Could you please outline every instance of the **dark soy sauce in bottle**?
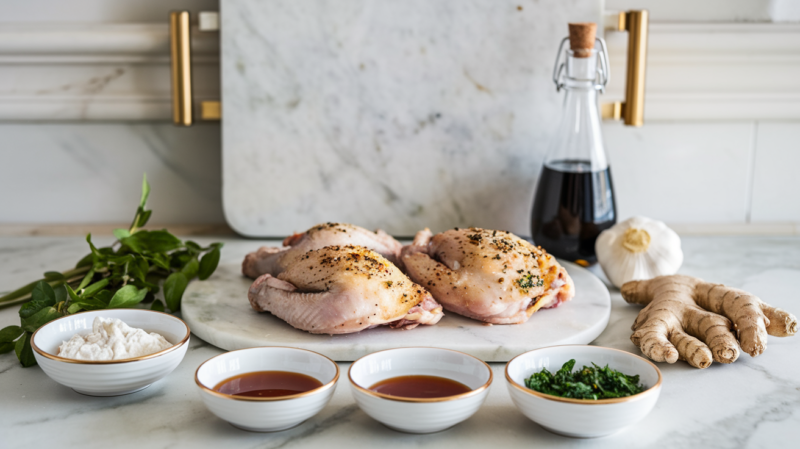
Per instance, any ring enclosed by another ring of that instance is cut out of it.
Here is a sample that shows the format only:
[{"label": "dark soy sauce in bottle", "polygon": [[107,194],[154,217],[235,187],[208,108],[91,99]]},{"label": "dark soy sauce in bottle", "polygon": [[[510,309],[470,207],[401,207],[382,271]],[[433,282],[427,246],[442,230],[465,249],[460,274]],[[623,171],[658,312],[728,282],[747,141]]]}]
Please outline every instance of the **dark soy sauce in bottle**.
[{"label": "dark soy sauce in bottle", "polygon": [[535,243],[557,257],[587,265],[596,262],[594,247],[598,234],[616,223],[616,213],[611,176],[609,167],[598,171],[590,171],[590,162],[578,160],[562,160],[549,163],[543,168],[537,186],[532,215],[532,236]]},{"label": "dark soy sauce in bottle", "polygon": [[594,27],[588,35],[585,26],[594,24],[570,24],[570,48],[562,53],[560,48],[557,60],[554,80],[559,90],[565,89],[564,106],[559,124],[538,180],[531,216],[531,233],[534,243],[555,256],[587,266],[597,262],[594,246],[599,233],[616,223],[616,208],[610,171],[606,157],[601,132],[597,93],[603,90],[608,78],[608,67],[605,46],[601,44],[600,51],[595,49]]}]

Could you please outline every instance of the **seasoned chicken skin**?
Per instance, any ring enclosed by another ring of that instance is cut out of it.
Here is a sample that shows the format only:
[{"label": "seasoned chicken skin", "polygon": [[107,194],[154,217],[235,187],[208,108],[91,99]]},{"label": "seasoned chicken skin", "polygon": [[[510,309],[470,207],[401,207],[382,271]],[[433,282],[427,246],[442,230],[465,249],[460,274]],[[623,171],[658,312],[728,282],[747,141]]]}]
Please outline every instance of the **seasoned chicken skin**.
[{"label": "seasoned chicken skin", "polygon": [[303,233],[297,233],[283,240],[283,247],[272,247],[264,246],[246,256],[242,265],[242,271],[244,275],[253,279],[267,273],[276,276],[283,271],[306,252],[328,246],[356,245],[365,247],[379,253],[393,263],[398,264],[402,244],[381,230],[373,232],[351,224],[327,223],[315,226]]},{"label": "seasoned chicken skin", "polygon": [[513,324],[524,323],[537,309],[555,307],[575,296],[574,284],[564,268],[550,254],[511,233],[476,228],[462,229],[457,228],[434,236],[428,229],[418,232],[412,244],[402,248],[402,259],[409,277],[429,290],[437,301],[447,310],[475,319],[495,324]]},{"label": "seasoned chicken skin", "polygon": [[363,247],[349,245],[345,246],[331,246],[310,251],[301,256],[276,277],[266,273],[256,279],[249,291],[249,299],[252,307],[257,311],[269,311],[296,328],[317,334],[347,334],[385,324],[395,328],[411,329],[421,324],[436,324],[443,315],[442,308],[424,288],[414,283],[395,266],[379,254]]}]

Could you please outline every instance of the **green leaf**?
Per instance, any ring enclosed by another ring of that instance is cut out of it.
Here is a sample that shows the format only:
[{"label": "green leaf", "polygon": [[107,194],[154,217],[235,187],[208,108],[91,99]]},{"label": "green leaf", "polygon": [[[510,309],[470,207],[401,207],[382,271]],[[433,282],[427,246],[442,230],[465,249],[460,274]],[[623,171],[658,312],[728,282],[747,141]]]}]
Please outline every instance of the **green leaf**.
[{"label": "green leaf", "polygon": [[113,230],[113,235],[118,239],[116,240],[121,240],[130,236],[130,232],[126,229],[120,228]]},{"label": "green leaf", "polygon": [[21,319],[21,327],[28,332],[35,332],[40,327],[48,322],[65,315],[63,313],[58,311],[55,307],[45,307],[34,314],[28,317]]},{"label": "green leaf", "polygon": [[140,231],[128,237],[121,240],[122,243],[132,249],[133,251],[141,253],[147,251],[155,253],[161,253],[170,251],[182,247],[182,241],[165,230],[159,231]]},{"label": "green leaf", "polygon": [[156,293],[158,293],[159,289],[157,284],[158,284],[166,277],[152,272],[147,275],[146,279],[146,283],[152,284],[156,286],[155,289],[151,288],[151,292],[155,294]]},{"label": "green leaf", "polygon": [[138,289],[132,285],[126,285],[117,291],[111,299],[110,303],[108,304],[108,308],[128,308],[134,306],[142,301],[147,293],[147,289]]},{"label": "green leaf", "polygon": [[46,272],[43,275],[46,281],[53,281],[65,279],[65,277],[62,273],[53,271],[48,271]]},{"label": "green leaf", "polygon": [[68,313],[74,313],[81,309],[88,310],[96,310],[108,308],[109,302],[113,295],[110,290],[102,290],[93,297],[91,298],[84,298],[78,297],[72,289],[69,289],[72,304],[68,309]]},{"label": "green leaf", "polygon": [[143,209],[145,206],[150,193],[150,186],[148,182],[147,183],[147,178],[146,174],[147,173],[143,174],[142,187],[142,192],[139,207]]},{"label": "green leaf", "polygon": [[[71,310],[73,306],[77,306],[81,309],[89,311],[90,310],[99,310],[108,308],[108,304],[96,298],[86,298],[73,303],[68,310]],[[74,313],[73,311],[69,313]]]},{"label": "green leaf", "polygon": [[204,254],[200,261],[198,276],[200,280],[205,280],[209,278],[217,268],[220,258],[220,249],[221,248],[217,247],[205,254]]},{"label": "green leaf", "polygon": [[147,221],[148,222],[152,213],[151,209],[146,211],[142,210],[138,215],[138,219],[136,225],[137,228],[140,228],[146,225]]},{"label": "green leaf", "polygon": [[68,314],[72,314],[76,313],[82,309],[81,305],[77,303],[72,303],[67,310],[68,312]]},{"label": "green leaf", "polygon": [[32,300],[39,301],[48,301],[54,304],[57,298],[53,289],[48,283],[43,281],[39,281],[34,287],[31,296]]},{"label": "green leaf", "polygon": [[113,291],[107,290],[103,290],[99,292],[92,298],[92,299],[103,302],[107,307],[114,295]]},{"label": "green leaf", "polygon": [[188,279],[193,279],[197,274],[200,266],[198,261],[196,258],[192,258],[192,259],[188,261],[181,271],[186,277]]},{"label": "green leaf", "polygon": [[90,252],[90,253],[85,256],[81,259],[79,261],[76,265],[75,268],[80,268],[84,266],[89,266],[93,264],[93,253]]},{"label": "green leaf", "polygon": [[62,284],[55,286],[54,289],[56,304],[67,300],[67,298],[68,294],[64,284]]},{"label": "green leaf", "polygon": [[33,354],[30,342],[31,337],[31,333],[26,332],[24,336],[18,340],[15,346],[15,351],[17,356],[23,367],[28,367],[36,365],[37,363]]},{"label": "green leaf", "polygon": [[164,284],[164,297],[168,308],[173,312],[179,311],[182,296],[188,284],[188,279],[183,273],[177,272],[171,274],[166,280]]},{"label": "green leaf", "polygon": [[86,235],[86,240],[90,247],[90,248],[95,260],[104,260],[106,259],[106,255],[105,255],[98,250],[92,242],[91,239],[91,233],[90,233]]},{"label": "green leaf", "polygon": [[54,291],[50,285],[43,281],[40,281],[35,284],[31,294],[31,301],[24,303],[19,312],[20,318],[25,319],[37,313],[41,310],[45,308],[54,306],[56,303],[56,297]]},{"label": "green leaf", "polygon": [[0,330],[0,343],[5,343],[12,342],[21,336],[24,332],[22,328],[18,326],[13,325],[7,327]]},{"label": "green leaf", "polygon": [[127,263],[133,262],[135,259],[135,255],[131,254],[124,254],[120,255],[116,254],[108,257],[108,261],[113,264],[118,265],[123,265]]},{"label": "green leaf", "polygon": [[149,272],[149,268],[150,270],[149,264],[145,258],[143,257],[138,257],[137,260],[138,265],[144,276],[143,280],[146,279],[146,276]]},{"label": "green leaf", "polygon": [[113,248],[109,247],[102,247],[97,250],[100,252],[100,253],[106,256],[114,256],[115,254],[115,252]]},{"label": "green leaf", "polygon": [[90,269],[82,280],[78,287],[77,286],[77,290],[81,290],[87,286],[91,282],[93,278],[95,273],[95,269]]},{"label": "green leaf", "polygon": [[146,259],[156,266],[165,270],[170,271],[170,258],[160,253],[155,253],[148,257],[146,255]]},{"label": "green leaf", "polygon": [[164,304],[163,304],[161,300],[154,300],[152,304],[150,309],[156,311],[164,312],[165,310]]},{"label": "green leaf", "polygon": [[[144,282],[137,279],[132,279],[127,283],[134,285],[139,288],[143,288],[147,289],[149,293],[156,293],[159,289],[158,285],[145,281]],[[153,301],[151,297],[149,301],[146,297],[145,300],[147,302]],[[160,282],[160,279],[155,282]]]},{"label": "green leaf", "polygon": [[15,342],[6,342],[4,343],[0,343],[0,354],[4,354],[14,350],[15,346]]},{"label": "green leaf", "polygon": [[170,267],[178,269],[182,269],[191,259],[195,257],[191,251],[185,250],[180,250],[172,252],[169,256],[170,260]]},{"label": "green leaf", "polygon": [[189,249],[195,253],[200,253],[203,249],[200,245],[193,241],[190,241],[190,240],[185,242],[185,246]]},{"label": "green leaf", "polygon": [[109,278],[104,278],[99,281],[92,284],[86,287],[81,294],[81,298],[87,298],[92,296],[96,293],[104,288],[109,284]]},{"label": "green leaf", "polygon": [[75,302],[80,300],[80,298],[74,290],[68,285],[66,285],[66,288],[71,301]]},{"label": "green leaf", "polygon": [[129,265],[129,274],[134,278],[142,282],[146,282],[146,277],[149,270],[149,265],[147,261],[144,257],[140,256],[135,256],[135,258]]}]

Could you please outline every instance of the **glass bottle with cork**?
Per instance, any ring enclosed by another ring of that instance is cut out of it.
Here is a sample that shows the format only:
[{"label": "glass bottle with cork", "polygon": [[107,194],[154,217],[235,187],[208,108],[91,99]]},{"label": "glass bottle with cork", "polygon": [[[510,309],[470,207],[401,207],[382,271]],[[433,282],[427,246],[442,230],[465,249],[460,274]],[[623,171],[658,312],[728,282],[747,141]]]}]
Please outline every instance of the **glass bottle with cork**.
[{"label": "glass bottle with cork", "polygon": [[[616,223],[616,208],[611,176],[606,156],[601,132],[598,93],[603,91],[608,79],[608,60],[605,42],[596,36],[596,23],[576,23],[569,25],[569,36],[562,41],[556,60],[553,77],[558,91],[565,89],[564,107],[558,127],[544,162],[535,193],[531,218],[532,237],[534,242],[555,256],[587,266],[597,262],[594,247],[598,234]],[[565,42],[569,42],[569,49],[564,50]]]}]

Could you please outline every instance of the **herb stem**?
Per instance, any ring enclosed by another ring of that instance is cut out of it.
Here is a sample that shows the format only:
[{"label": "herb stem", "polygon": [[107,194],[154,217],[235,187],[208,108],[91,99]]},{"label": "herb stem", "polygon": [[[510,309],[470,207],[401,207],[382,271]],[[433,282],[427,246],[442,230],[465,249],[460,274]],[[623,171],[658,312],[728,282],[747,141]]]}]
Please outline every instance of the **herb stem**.
[{"label": "herb stem", "polygon": [[[42,279],[33,282],[14,291],[8,293],[1,297],[0,298],[0,308],[26,301],[28,299],[36,283],[40,281],[44,281],[47,279]],[[74,278],[75,276],[82,275],[89,271],[92,266],[85,266],[65,271],[61,273],[65,278]],[[63,279],[60,280],[50,281],[47,283],[54,286],[64,283]]]},{"label": "herb stem", "polygon": [[[31,292],[23,295],[16,298],[7,299],[0,302],[0,309],[11,306],[16,304],[25,303],[31,299]],[[74,276],[66,280],[59,280],[47,282],[52,288],[65,283],[72,284],[83,278],[81,272],[76,272],[77,276]],[[68,272],[64,272],[63,274],[70,273]],[[78,271],[76,270],[70,270],[73,271]]]},{"label": "herb stem", "polygon": [[29,301],[31,297],[30,293],[16,299],[9,300],[4,302],[0,303],[0,309],[2,309],[11,306]]}]

